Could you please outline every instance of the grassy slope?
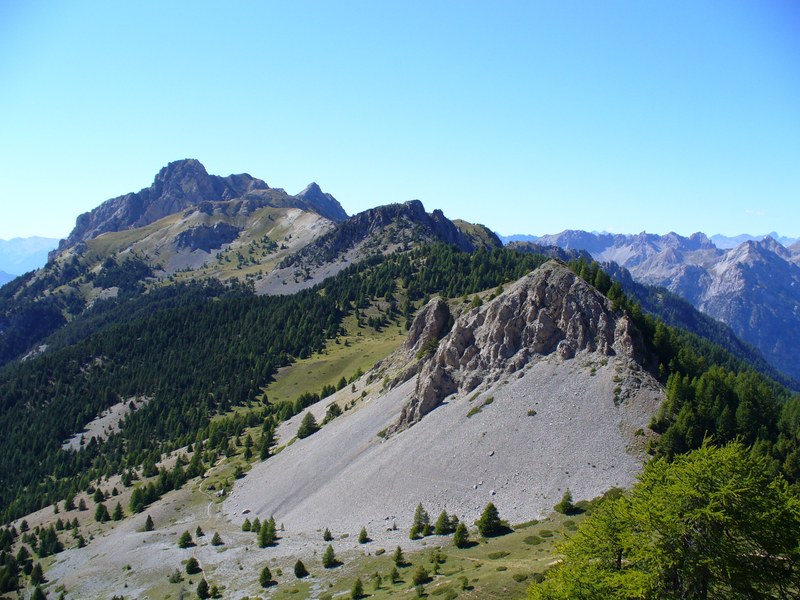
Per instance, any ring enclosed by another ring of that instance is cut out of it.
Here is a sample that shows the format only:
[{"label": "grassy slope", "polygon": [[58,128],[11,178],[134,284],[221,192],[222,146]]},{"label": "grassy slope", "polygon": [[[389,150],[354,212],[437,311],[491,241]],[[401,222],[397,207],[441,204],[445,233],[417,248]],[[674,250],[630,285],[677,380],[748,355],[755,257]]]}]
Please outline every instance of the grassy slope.
[{"label": "grassy slope", "polygon": [[[392,585],[389,575],[394,565],[392,558],[393,548],[384,548],[386,552],[376,556],[379,547],[372,543],[364,544],[364,554],[354,560],[347,560],[338,568],[326,569],[306,561],[311,577],[301,581],[294,578],[291,564],[280,565],[283,575],[278,578],[278,585],[270,589],[272,599],[306,597],[309,590],[315,590],[319,598],[349,597],[349,592],[356,578],[360,577],[366,594],[371,598],[416,598],[417,594],[411,579],[418,566],[422,566],[430,573],[433,568],[431,556],[434,549],[439,548],[444,561],[439,567],[440,575],[434,577],[423,587],[428,597],[487,599],[523,598],[536,573],[543,573],[556,555],[555,545],[578,526],[584,515],[566,517],[556,513],[542,522],[517,526],[513,533],[500,537],[484,540],[478,539],[473,527],[470,536],[475,542],[471,548],[461,550],[452,546],[452,536],[430,536],[423,541],[428,547],[420,552],[404,552],[408,566],[399,569],[401,581]],[[383,578],[379,589],[375,587],[375,572]],[[319,552],[323,552],[326,545],[321,539]]]},{"label": "grassy slope", "polygon": [[343,375],[347,380],[360,369],[365,372],[400,346],[406,338],[406,331],[394,323],[377,332],[368,326],[357,327],[355,317],[351,316],[344,319],[344,326],[347,334],[339,338],[339,343],[329,342],[325,351],[321,354],[315,354],[280,370],[275,381],[267,387],[265,391],[271,403],[283,400],[294,400],[304,392],[319,392],[323,385],[335,385]]}]

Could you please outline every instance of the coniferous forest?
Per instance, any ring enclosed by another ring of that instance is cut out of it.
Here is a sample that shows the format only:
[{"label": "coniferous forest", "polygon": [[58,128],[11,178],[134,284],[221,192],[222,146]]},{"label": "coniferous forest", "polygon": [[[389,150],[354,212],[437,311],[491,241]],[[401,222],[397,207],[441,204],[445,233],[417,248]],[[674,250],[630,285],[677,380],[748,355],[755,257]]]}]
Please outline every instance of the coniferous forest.
[{"label": "coniferous forest", "polygon": [[[342,317],[380,297],[390,303],[387,318],[409,324],[413,310],[428,295],[462,296],[515,280],[546,260],[505,250],[463,252],[445,245],[427,246],[405,254],[376,256],[342,271],[338,276],[292,296],[256,297],[245,285],[223,286],[221,283],[192,283],[152,289],[149,294],[100,303],[51,337],[54,350],[33,360],[8,365],[0,372],[0,510],[5,522],[83,489],[95,478],[157,461],[162,453],[207,438],[210,419],[233,407],[261,399],[262,391],[278,368],[321,349],[340,333]],[[89,441],[78,453],[61,449],[62,443],[110,405],[141,396],[153,399],[145,406],[127,416],[121,433],[113,434],[104,442]],[[292,416],[266,402],[260,418]],[[402,289],[404,301],[401,306],[396,296]]]}]

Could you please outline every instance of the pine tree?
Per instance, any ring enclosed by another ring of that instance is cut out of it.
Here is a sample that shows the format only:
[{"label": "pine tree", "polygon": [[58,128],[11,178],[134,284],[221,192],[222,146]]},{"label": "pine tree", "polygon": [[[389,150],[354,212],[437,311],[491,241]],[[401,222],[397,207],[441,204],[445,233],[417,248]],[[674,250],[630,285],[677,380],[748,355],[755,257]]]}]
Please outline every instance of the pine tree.
[{"label": "pine tree", "polygon": [[355,581],[351,590],[351,599],[356,600],[363,598],[364,594],[363,584],[360,577]]},{"label": "pine tree", "polygon": [[401,567],[405,566],[405,559],[401,547],[398,545],[393,555],[393,561],[397,567]]},{"label": "pine tree", "polygon": [[319,427],[311,411],[307,411],[300,424],[297,434],[297,437],[301,439],[308,437],[317,431]]},{"label": "pine tree", "polygon": [[420,564],[415,571],[412,576],[412,583],[414,586],[421,585],[427,582],[430,578],[429,574],[425,568]]},{"label": "pine tree", "polygon": [[191,536],[188,531],[184,531],[179,538],[178,543],[179,548],[183,549],[188,548],[193,545],[193,541]]},{"label": "pine tree", "polygon": [[328,545],[323,555],[322,560],[322,564],[324,568],[329,569],[338,566],[338,562],[335,556],[334,550],[331,545]]},{"label": "pine tree", "polygon": [[145,522],[144,531],[153,531],[154,529],[154,523],[151,516],[148,514]]},{"label": "pine tree", "polygon": [[246,518],[241,527],[241,531],[247,532],[251,531],[251,522],[249,518]]},{"label": "pine tree", "polygon": [[277,538],[275,519],[271,517],[268,521],[263,522],[259,531],[259,546],[263,548],[274,545]]},{"label": "pine tree", "polygon": [[[430,519],[429,515],[420,502],[415,511],[412,528],[412,532],[413,532],[424,537],[430,535],[431,532]],[[412,539],[417,536],[412,535]]]},{"label": "pine tree", "polygon": [[480,534],[484,537],[491,537],[499,535],[503,532],[504,527],[499,517],[499,514],[497,509],[493,503],[489,502],[486,506],[481,516],[475,524],[478,528]]},{"label": "pine tree", "polygon": [[450,520],[445,510],[443,510],[438,517],[434,527],[434,534],[439,535],[446,535],[451,532],[450,527]]},{"label": "pine tree", "polygon": [[120,503],[118,501],[114,509],[112,516],[113,521],[121,521],[124,515],[123,510]]},{"label": "pine tree", "polygon": [[209,598],[210,594],[209,585],[205,578],[200,580],[200,581],[197,587],[197,597],[203,600]]},{"label": "pine tree", "polygon": [[389,576],[390,580],[393,585],[398,583],[400,579],[399,571],[398,570],[396,566],[394,566],[391,571]]},{"label": "pine tree", "polygon": [[358,537],[358,542],[361,544],[365,544],[367,543],[371,540],[368,536],[367,531],[365,527],[362,527]]},{"label": "pine tree", "polygon": [[199,538],[200,537],[204,537],[205,534],[204,533],[201,527],[198,525],[196,528],[195,536]]},{"label": "pine tree", "polygon": [[273,584],[271,572],[268,566],[264,566],[260,574],[259,580],[260,584],[263,588],[268,588]]},{"label": "pine tree", "polygon": [[211,543],[212,546],[220,546],[224,544],[218,532],[215,532],[212,538]]},{"label": "pine tree", "polygon": [[106,506],[102,502],[97,505],[94,517],[97,522],[103,523],[110,520],[110,516]]},{"label": "pine tree", "polygon": [[46,595],[39,586],[36,586],[32,595],[31,596],[31,600],[47,600],[47,596]]},{"label": "pine tree", "polygon": [[41,584],[45,581],[43,572],[41,564],[37,562],[34,566],[31,572],[30,576],[31,580],[31,584],[37,586]]},{"label": "pine tree", "polygon": [[259,456],[262,461],[267,459],[270,455],[270,449],[274,441],[273,431],[270,427],[263,432],[260,443],[259,448]]},{"label": "pine tree", "polygon": [[308,571],[301,560],[297,560],[294,566],[294,573],[297,578],[303,578],[309,575]]},{"label": "pine tree", "polygon": [[468,531],[466,527],[462,521],[457,526],[453,538],[453,544],[458,548],[464,548],[468,546],[469,542],[468,535]]},{"label": "pine tree", "polygon": [[326,541],[332,541],[333,537],[329,529],[327,528],[326,528],[323,534],[323,540]]},{"label": "pine tree", "polygon": [[187,561],[185,568],[187,574],[192,575],[201,572],[201,568],[198,561],[195,557],[190,557]]}]

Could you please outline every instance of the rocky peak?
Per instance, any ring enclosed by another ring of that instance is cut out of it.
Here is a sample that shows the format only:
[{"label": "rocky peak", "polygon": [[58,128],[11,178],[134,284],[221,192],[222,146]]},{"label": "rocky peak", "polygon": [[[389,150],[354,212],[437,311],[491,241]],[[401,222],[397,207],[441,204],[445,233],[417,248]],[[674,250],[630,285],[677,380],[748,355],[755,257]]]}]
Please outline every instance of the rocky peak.
[{"label": "rocky peak", "polygon": [[324,192],[316,182],[312,182],[294,197],[307,203],[317,212],[322,216],[336,222],[340,222],[346,220],[348,216],[336,198],[330,194]]},{"label": "rocky peak", "polygon": [[[397,430],[412,425],[442,403],[445,398],[454,393],[467,394],[483,383],[491,383],[510,373],[519,371],[532,361],[552,354],[559,360],[572,360],[578,353],[585,352],[607,356],[618,355],[635,362],[641,362],[643,345],[640,335],[626,315],[614,311],[605,297],[559,262],[550,261],[509,287],[505,292],[486,304],[460,316],[430,358],[426,359],[419,372],[414,395],[402,412]],[[431,318],[437,309],[429,304],[412,326],[411,331],[423,330],[426,322],[441,320]],[[415,346],[423,338],[415,334]]]},{"label": "rocky peak", "polygon": [[236,199],[255,191],[269,189],[266,183],[247,174],[232,175],[225,177],[209,175],[200,161],[193,159],[184,159],[170,163],[159,171],[150,187],[105,201],[101,205],[77,218],[75,227],[67,239],[61,241],[58,248],[51,257],[63,250],[107,232],[125,230],[150,224],[166,216],[207,201],[222,201]]}]

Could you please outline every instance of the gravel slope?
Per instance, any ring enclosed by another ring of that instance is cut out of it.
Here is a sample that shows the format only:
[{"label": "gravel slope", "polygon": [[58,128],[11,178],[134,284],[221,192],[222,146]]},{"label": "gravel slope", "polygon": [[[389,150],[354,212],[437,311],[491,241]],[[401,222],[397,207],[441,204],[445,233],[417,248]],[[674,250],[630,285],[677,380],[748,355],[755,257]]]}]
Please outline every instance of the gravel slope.
[{"label": "gravel slope", "polygon": [[[328,527],[333,531],[355,533],[364,525],[377,542],[393,523],[404,529],[409,528],[415,506],[421,501],[434,518],[443,508],[472,523],[490,499],[497,505],[502,516],[514,524],[547,514],[569,486],[576,500],[593,498],[613,486],[630,486],[642,465],[642,454],[633,450],[634,430],[645,427],[663,395],[659,386],[642,372],[630,373],[612,358],[599,363],[591,353],[565,361],[553,356],[533,362],[526,370],[483,391],[474,399],[452,395],[447,402],[409,429],[382,440],[377,434],[395,421],[413,389],[413,380],[367,402],[333,421],[311,437],[293,443],[276,456],[256,466],[245,479],[237,483],[223,510],[236,523],[242,522],[245,508],[262,518],[272,515],[291,532],[311,532]],[[614,404],[615,377],[634,381],[634,376],[645,381],[620,407]],[[469,418],[467,411],[493,396],[494,401]]]}]

